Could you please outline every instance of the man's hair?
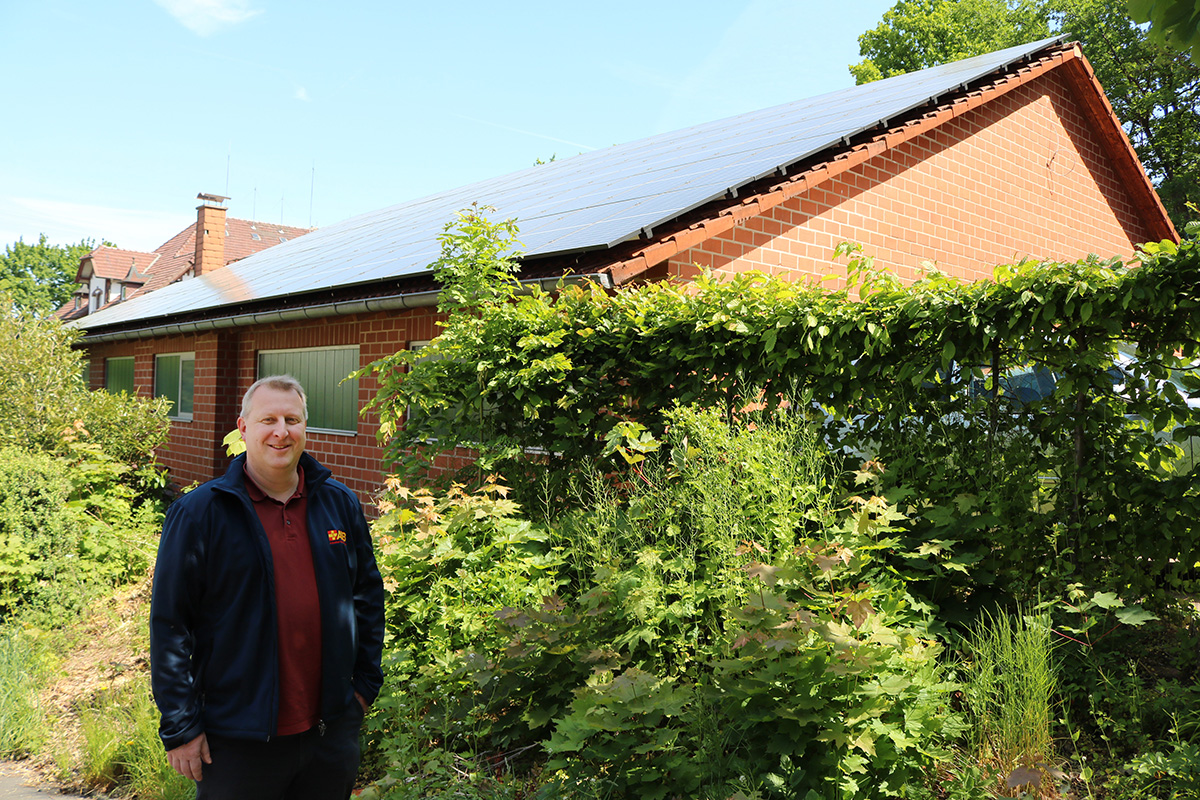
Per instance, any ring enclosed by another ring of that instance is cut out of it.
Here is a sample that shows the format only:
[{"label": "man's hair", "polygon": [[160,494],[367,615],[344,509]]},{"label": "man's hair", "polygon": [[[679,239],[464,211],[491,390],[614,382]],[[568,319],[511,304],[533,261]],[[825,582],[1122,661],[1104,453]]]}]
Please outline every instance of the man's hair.
[{"label": "man's hair", "polygon": [[247,390],[243,397],[240,414],[241,418],[246,418],[249,413],[253,394],[261,387],[265,386],[272,389],[283,391],[295,391],[300,397],[303,408],[303,421],[307,421],[308,414],[306,393],[298,380],[289,375],[277,375],[261,378],[253,383]]}]

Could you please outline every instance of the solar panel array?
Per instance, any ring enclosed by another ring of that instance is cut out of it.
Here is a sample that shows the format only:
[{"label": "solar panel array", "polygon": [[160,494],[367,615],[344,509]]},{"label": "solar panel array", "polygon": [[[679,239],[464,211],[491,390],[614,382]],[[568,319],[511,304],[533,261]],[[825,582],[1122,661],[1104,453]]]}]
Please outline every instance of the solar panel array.
[{"label": "solar panel array", "polygon": [[439,253],[436,237],[457,212],[476,202],[496,208],[493,219],[516,218],[525,255],[538,256],[612,247],[755,180],[810,157],[843,140],[899,116],[964,85],[1024,59],[1062,39],[1054,38],[629,143],[545,164],[351,218],[271,248],[202,277],[177,283],[87,316],[79,321],[91,332],[108,325],[214,309],[231,304],[363,284],[426,272]]}]

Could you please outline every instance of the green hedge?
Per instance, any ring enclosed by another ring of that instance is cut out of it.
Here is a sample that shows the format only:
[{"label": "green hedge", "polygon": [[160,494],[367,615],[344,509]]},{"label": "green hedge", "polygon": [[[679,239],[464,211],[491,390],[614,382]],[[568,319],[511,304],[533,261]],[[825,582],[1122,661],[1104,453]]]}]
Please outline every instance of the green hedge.
[{"label": "green hedge", "polygon": [[[1161,605],[1194,588],[1200,547],[1200,506],[1193,476],[1179,471],[1179,441],[1200,432],[1200,413],[1163,382],[1173,375],[1192,391],[1200,384],[1188,367],[1198,354],[1200,249],[1191,241],[1148,245],[1137,263],[1091,258],[1075,263],[1022,263],[997,267],[994,281],[963,284],[933,270],[911,287],[879,272],[850,245],[838,249],[848,259],[848,290],[836,291],[749,274],[721,282],[707,277],[686,286],[660,283],[609,293],[596,286],[567,287],[555,296],[492,291],[463,312],[461,250],[447,249],[441,277],[459,288],[446,330],[420,357],[403,351],[372,365],[381,383],[374,405],[399,472],[416,477],[441,453],[462,446],[479,451],[481,469],[499,469],[520,487],[552,482],[614,451],[634,453],[664,439],[670,407],[692,404],[723,409],[726,416],[751,403],[824,422],[829,443],[855,459],[872,458],[886,467],[878,486],[913,519],[905,530],[913,542],[941,541],[978,565],[968,574],[930,570],[923,592],[956,608],[998,597],[1032,600],[1041,592],[1054,597],[1075,581]],[[1029,364],[1059,375],[1053,395],[1031,404],[1014,405],[996,378]],[[511,248],[513,229],[490,227],[471,216],[447,237],[492,237]],[[1130,377],[1117,387],[1108,373],[1119,360]],[[1135,352],[1128,364],[1118,357],[1118,347]],[[496,285],[512,286],[495,267]]]}]

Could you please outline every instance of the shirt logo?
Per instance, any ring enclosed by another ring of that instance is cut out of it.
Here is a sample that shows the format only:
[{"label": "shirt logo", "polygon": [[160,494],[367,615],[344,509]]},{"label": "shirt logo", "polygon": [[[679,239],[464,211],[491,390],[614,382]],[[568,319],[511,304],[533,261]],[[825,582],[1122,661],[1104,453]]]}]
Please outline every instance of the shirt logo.
[{"label": "shirt logo", "polygon": [[327,533],[330,544],[346,544],[347,539],[347,535],[344,531],[338,530],[329,530]]}]

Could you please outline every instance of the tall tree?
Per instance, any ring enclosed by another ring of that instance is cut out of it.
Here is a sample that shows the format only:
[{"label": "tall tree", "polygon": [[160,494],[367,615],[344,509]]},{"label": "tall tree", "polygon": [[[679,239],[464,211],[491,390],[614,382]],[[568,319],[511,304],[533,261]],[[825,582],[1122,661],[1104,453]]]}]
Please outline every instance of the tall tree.
[{"label": "tall tree", "polygon": [[41,234],[36,245],[27,244],[21,239],[6,247],[0,258],[0,296],[9,296],[17,307],[38,314],[49,314],[69,299],[73,291],[80,260],[96,246],[91,239],[85,239],[74,245],[50,245],[45,234]]},{"label": "tall tree", "polygon": [[1131,16],[1140,23],[1151,22],[1151,38],[1180,50],[1190,50],[1193,59],[1200,60],[1200,0],[1128,0],[1127,7]]},{"label": "tall tree", "polygon": [[1018,45],[1051,35],[1049,17],[1039,2],[1028,0],[1012,3],[1001,0],[900,0],[885,13],[880,24],[859,36],[860,54],[867,57],[861,62],[849,67],[858,85]]},{"label": "tall tree", "polygon": [[865,59],[849,68],[859,84],[1062,33],[1080,42],[1176,227],[1181,229],[1195,214],[1187,204],[1200,204],[1200,67],[1187,53],[1172,49],[1155,39],[1119,5],[1100,0],[900,0],[886,14],[879,25],[859,36],[860,53]]}]

